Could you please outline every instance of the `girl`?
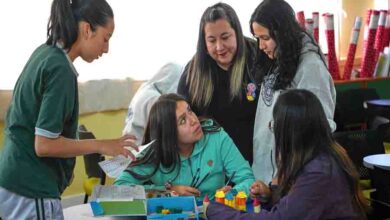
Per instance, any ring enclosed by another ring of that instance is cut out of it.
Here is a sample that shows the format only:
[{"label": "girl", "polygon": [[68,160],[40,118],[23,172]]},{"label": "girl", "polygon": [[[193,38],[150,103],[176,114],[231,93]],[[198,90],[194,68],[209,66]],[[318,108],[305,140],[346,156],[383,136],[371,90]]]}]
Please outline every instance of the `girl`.
[{"label": "girl", "polygon": [[259,61],[262,64],[259,73],[261,84],[260,98],[258,103],[254,128],[254,140],[253,154],[254,160],[252,168],[256,178],[268,183],[274,177],[277,172],[274,157],[274,139],[273,135],[268,128],[268,124],[272,117],[272,112],[279,95],[287,89],[298,88],[310,90],[318,97],[323,107],[327,119],[332,130],[335,130],[335,123],[333,120],[336,93],[333,81],[324,60],[320,49],[311,36],[301,29],[295,18],[295,14],[290,5],[283,0],[264,0],[255,10],[251,17],[250,24],[252,33],[258,41],[258,46],[262,52]]},{"label": "girl", "polygon": [[153,140],[156,140],[142,159],[134,163],[125,171],[121,175],[114,183],[118,185],[135,184],[144,184],[146,189],[174,191],[181,196],[200,196],[199,201],[207,194],[212,200],[217,189],[230,190],[230,187],[223,188],[225,184],[225,176],[229,177],[235,184],[234,188],[239,191],[244,191],[249,193],[248,188],[254,181],[253,174],[249,165],[244,159],[231,139],[223,130],[211,120],[199,121],[196,115],[191,109],[185,99],[176,94],[166,94],[161,96],[151,109],[147,125],[145,130],[144,143],[148,143]]},{"label": "girl", "polygon": [[76,58],[80,57],[87,62],[91,62],[108,52],[109,42],[114,30],[114,22],[112,9],[105,0],[53,0],[47,33],[49,39],[35,50],[24,68],[15,86],[12,101],[7,114],[6,121],[4,149],[0,157],[0,217],[4,219],[63,219],[60,197],[65,188],[70,185],[75,162],[75,156],[93,153],[97,153],[114,156],[120,154],[127,156],[133,156],[124,146],[131,146],[135,147],[132,136],[124,136],[120,139],[110,140],[87,140],[79,141],[75,140],[77,131],[79,109],[77,83],[77,73],[72,63]]},{"label": "girl", "polygon": [[263,209],[259,214],[249,213],[241,213],[228,207],[217,204],[209,204],[207,211],[208,220],[221,219],[246,219],[251,220],[280,219],[321,220],[332,219],[364,219],[367,205],[359,188],[358,181],[359,176],[352,162],[347,155],[344,149],[334,141],[329,124],[322,106],[318,98],[308,90],[288,90],[280,96],[276,102],[273,112],[273,121],[271,121],[269,129],[275,134],[275,150],[278,172],[277,180],[279,184],[277,191],[272,191],[261,181],[256,181],[251,187],[251,197],[269,198],[271,205],[274,204],[270,211]]}]

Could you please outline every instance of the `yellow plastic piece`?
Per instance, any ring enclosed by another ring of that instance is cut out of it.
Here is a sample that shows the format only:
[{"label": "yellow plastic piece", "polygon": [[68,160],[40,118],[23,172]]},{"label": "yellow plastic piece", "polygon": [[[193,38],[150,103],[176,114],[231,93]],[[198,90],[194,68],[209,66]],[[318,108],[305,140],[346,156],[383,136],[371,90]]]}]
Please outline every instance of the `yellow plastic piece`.
[{"label": "yellow plastic piece", "polygon": [[224,191],[220,190],[218,190],[215,195],[215,201],[219,203],[224,204],[225,195]]}]

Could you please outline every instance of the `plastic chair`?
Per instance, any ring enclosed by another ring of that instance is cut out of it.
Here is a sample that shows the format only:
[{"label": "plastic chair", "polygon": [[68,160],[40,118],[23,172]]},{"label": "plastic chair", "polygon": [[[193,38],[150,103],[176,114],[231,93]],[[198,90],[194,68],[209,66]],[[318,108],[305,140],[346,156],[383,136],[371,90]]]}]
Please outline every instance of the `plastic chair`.
[{"label": "plastic chair", "polygon": [[[84,203],[88,203],[88,197],[91,196],[94,186],[98,184],[104,185],[106,180],[106,176],[98,164],[98,162],[105,160],[103,155],[96,153],[92,153],[94,154],[88,154],[83,156],[85,168],[86,173],[88,177],[88,179],[84,180],[83,183],[83,187],[85,192]],[[95,139],[95,137],[92,132],[87,131],[86,127],[84,125],[80,125],[78,130],[79,134],[79,138],[80,140],[85,139]]]},{"label": "plastic chair", "polygon": [[369,116],[366,109],[365,104],[366,101],[379,98],[378,94],[374,88],[357,88],[355,89],[350,89],[342,91],[337,91],[336,107],[335,112],[334,118],[337,125],[337,131],[354,130],[359,130],[367,128],[367,123],[369,120]]}]

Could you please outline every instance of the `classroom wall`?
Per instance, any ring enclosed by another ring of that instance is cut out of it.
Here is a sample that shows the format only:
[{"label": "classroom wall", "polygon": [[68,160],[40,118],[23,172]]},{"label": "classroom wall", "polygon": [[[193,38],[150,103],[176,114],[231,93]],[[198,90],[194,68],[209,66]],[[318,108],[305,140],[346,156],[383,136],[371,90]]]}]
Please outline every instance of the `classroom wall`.
[{"label": "classroom wall", "polygon": [[[104,139],[117,138],[121,136],[124,125],[124,120],[127,113],[127,109],[122,110],[102,112],[84,115],[81,115],[79,122],[79,124],[84,124],[89,131],[93,132],[97,139]],[[83,186],[83,182],[87,177],[85,171],[83,157],[77,157],[75,172],[75,177],[71,186],[67,188],[63,194],[63,196],[75,195],[76,194],[84,193]],[[107,184],[113,183],[113,180],[107,177]]]}]

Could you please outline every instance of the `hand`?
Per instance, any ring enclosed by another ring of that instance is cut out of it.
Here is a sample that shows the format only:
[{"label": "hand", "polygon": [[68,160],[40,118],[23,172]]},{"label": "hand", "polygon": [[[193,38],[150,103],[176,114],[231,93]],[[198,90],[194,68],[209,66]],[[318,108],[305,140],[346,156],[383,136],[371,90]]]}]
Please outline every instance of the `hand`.
[{"label": "hand", "polygon": [[259,180],[257,180],[251,185],[250,190],[250,194],[251,198],[265,197],[269,198],[271,194],[271,192],[267,185],[263,182]]},{"label": "hand", "polygon": [[135,156],[131,153],[131,151],[123,147],[130,147],[137,151],[138,153],[138,148],[134,141],[136,140],[135,136],[127,134],[118,139],[107,140],[103,143],[101,144],[105,145],[101,148],[100,154],[111,156],[113,156],[122,155],[126,157],[130,157],[134,160],[135,160]]},{"label": "hand", "polygon": [[181,185],[173,185],[171,189],[171,190],[176,192],[179,196],[194,196],[196,197],[200,195],[200,191],[195,188],[189,186]]},{"label": "hand", "polygon": [[229,186],[225,186],[217,190],[219,191],[223,191],[225,193],[229,192],[232,188],[232,187],[228,185]]}]

